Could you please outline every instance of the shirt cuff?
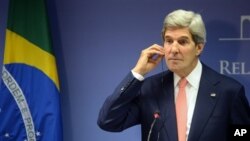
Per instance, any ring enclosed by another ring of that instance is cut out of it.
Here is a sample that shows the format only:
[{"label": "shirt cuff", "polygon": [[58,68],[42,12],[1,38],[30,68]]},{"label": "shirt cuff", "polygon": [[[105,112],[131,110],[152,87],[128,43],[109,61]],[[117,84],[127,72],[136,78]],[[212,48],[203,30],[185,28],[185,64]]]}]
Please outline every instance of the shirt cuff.
[{"label": "shirt cuff", "polygon": [[143,81],[145,79],[143,75],[142,77],[142,75],[131,70],[132,73],[134,77],[140,81]]}]

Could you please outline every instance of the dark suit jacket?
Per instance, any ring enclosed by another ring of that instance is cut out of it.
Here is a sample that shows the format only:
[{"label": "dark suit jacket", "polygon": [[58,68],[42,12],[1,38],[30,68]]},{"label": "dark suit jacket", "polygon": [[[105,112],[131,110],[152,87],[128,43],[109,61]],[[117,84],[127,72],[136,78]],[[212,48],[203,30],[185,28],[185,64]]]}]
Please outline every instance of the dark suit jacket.
[{"label": "dark suit jacket", "polygon": [[[151,141],[156,141],[159,133],[159,141],[178,141],[175,108],[173,78],[173,73],[169,71],[164,72],[150,77],[141,82],[134,78],[130,72],[115,90],[113,94],[107,98],[99,113],[98,124],[102,129],[114,132],[118,132],[135,125],[141,124],[142,141],[146,141],[150,127],[154,119],[153,115],[156,111],[160,113],[160,117],[156,122],[152,131],[151,137]],[[227,141],[230,127],[233,124],[250,124],[250,110],[248,102],[245,96],[244,87],[235,80],[218,73],[203,64],[202,74],[192,121],[188,141]]]}]

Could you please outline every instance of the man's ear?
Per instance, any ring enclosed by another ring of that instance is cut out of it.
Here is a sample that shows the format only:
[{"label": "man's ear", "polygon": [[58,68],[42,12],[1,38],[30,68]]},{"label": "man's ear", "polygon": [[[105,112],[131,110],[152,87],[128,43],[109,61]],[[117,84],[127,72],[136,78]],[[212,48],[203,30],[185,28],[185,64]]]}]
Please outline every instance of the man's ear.
[{"label": "man's ear", "polygon": [[198,43],[196,46],[196,55],[199,56],[200,56],[203,50],[204,46],[204,44],[202,43]]}]

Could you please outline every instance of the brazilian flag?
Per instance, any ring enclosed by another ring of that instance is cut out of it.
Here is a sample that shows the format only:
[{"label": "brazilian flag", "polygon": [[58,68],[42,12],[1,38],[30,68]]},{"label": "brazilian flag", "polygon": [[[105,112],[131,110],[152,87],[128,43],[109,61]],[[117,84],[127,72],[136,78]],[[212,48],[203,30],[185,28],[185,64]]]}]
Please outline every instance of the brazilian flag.
[{"label": "brazilian flag", "polygon": [[48,19],[47,15],[46,4],[44,0],[9,0],[9,8],[6,35],[3,66],[2,71],[0,89],[0,141],[62,141],[62,130],[60,106],[60,91],[55,58],[52,48],[52,44],[49,29]]}]

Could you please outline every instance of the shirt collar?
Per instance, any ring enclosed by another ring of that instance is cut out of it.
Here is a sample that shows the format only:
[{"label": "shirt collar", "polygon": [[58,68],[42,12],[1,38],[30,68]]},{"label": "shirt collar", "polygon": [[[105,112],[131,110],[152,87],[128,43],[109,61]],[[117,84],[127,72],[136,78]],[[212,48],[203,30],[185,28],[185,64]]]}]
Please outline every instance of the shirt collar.
[{"label": "shirt collar", "polygon": [[[202,72],[202,65],[199,59],[198,62],[196,66],[193,70],[186,78],[188,82],[188,84],[189,84],[193,87],[197,89],[198,89],[201,76]],[[177,86],[180,79],[181,79],[178,75],[174,73],[174,87],[176,87]]]}]

